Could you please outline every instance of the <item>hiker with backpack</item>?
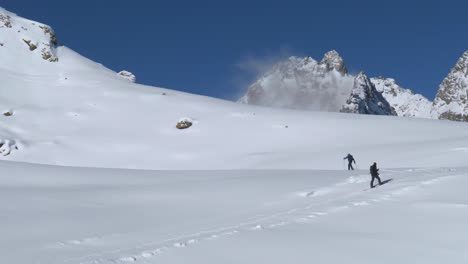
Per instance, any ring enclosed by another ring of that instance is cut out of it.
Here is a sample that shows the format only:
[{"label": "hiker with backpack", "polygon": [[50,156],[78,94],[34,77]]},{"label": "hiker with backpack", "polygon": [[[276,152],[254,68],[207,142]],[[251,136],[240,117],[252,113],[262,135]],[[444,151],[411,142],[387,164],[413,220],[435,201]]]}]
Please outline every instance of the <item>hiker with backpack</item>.
[{"label": "hiker with backpack", "polygon": [[344,160],[347,159],[348,161],[348,170],[354,170],[354,167],[352,165],[353,161],[355,165],[356,163],[356,162],[354,158],[351,154],[348,154],[345,158],[344,156]]},{"label": "hiker with backpack", "polygon": [[375,161],[370,167],[370,173],[372,178],[370,183],[370,187],[373,188],[374,188],[374,180],[377,179],[380,186],[381,184],[382,186],[382,182],[379,176],[379,168],[378,170],[377,165]]}]

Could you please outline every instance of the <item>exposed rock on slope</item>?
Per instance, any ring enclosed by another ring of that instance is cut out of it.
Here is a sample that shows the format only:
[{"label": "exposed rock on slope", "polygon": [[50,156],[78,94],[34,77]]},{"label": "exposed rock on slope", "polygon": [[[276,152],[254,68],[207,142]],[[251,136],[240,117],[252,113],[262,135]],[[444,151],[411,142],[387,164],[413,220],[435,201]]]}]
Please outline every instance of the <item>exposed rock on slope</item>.
[{"label": "exposed rock on slope", "polygon": [[357,75],[354,81],[354,85],[350,96],[345,105],[341,108],[340,112],[349,113],[367,114],[380,115],[396,115],[395,111],[388,102],[382,95],[375,87],[368,77],[362,72]]},{"label": "exposed rock on slope", "polygon": [[37,45],[33,43],[31,43],[31,40],[22,39],[24,40],[22,41],[24,41],[26,45],[28,45],[30,51],[35,51],[33,50],[37,49]]},{"label": "exposed rock on slope", "polygon": [[136,83],[136,76],[130,72],[124,70],[124,71],[119,72],[118,75],[134,83],[135,81]]},{"label": "exposed rock on slope", "polygon": [[193,124],[193,120],[189,118],[182,118],[177,122],[176,127],[178,129],[186,129],[192,126]]},{"label": "exposed rock on slope", "polygon": [[457,62],[448,75],[443,81],[440,87],[433,104],[432,116],[435,118],[459,121],[468,121],[468,52],[467,50]]},{"label": "exposed rock on slope", "polygon": [[0,8],[0,22],[4,25],[0,27],[12,28],[10,27],[12,27],[10,19],[10,16],[7,14],[2,13]]},{"label": "exposed rock on slope", "polygon": [[0,40],[1,46],[6,46],[15,49],[21,50],[23,49],[34,54],[38,57],[49,62],[55,62],[59,60],[55,49],[58,44],[54,31],[49,26],[22,18],[1,8],[0,9]]},{"label": "exposed rock on slope", "polygon": [[0,138],[0,155],[6,156],[10,155],[13,150],[18,150],[18,146],[17,146],[15,141],[13,140],[5,140]]}]

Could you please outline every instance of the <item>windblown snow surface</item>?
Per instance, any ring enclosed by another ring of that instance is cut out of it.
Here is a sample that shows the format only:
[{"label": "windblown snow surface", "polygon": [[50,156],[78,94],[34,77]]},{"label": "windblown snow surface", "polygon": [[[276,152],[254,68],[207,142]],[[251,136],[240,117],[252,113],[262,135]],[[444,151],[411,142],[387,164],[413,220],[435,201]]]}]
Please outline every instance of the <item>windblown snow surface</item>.
[{"label": "windblown snow surface", "polygon": [[[306,112],[255,107],[131,83],[103,66],[90,61],[64,47],[56,48],[58,62],[45,61],[39,56],[28,56],[30,50],[20,45],[0,54],[7,62],[0,65],[0,141],[0,213],[0,263],[19,264],[235,263],[468,263],[468,221],[468,125],[456,122],[347,114]],[[373,161],[378,162],[383,180],[394,180],[370,191],[368,169]],[[356,158],[358,171],[345,171],[343,158],[349,151]],[[194,126],[178,131],[174,125],[182,118],[191,118]]]}]

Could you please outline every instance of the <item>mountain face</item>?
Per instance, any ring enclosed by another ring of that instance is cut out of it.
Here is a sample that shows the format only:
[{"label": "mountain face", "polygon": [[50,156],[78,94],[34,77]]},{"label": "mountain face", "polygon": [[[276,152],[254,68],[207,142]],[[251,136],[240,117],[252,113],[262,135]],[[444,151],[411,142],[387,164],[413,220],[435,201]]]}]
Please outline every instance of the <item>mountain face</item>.
[{"label": "mountain face", "polygon": [[[19,17],[14,14],[9,12],[2,8],[0,8],[0,56],[4,65],[15,65],[17,61],[31,61],[37,58],[47,62],[57,62],[58,60],[56,49],[58,42],[54,32],[51,27],[44,24],[32,21]],[[15,49],[15,56],[11,56],[10,51]]]},{"label": "mountain face", "polygon": [[247,92],[239,101],[243,103],[257,105],[296,109],[300,109],[320,111],[338,111],[343,103],[349,95],[352,87],[353,77],[349,76],[343,60],[336,51],[330,51],[325,54],[322,60],[319,63],[310,57],[300,58],[296,57],[292,57],[273,66],[271,70],[266,73],[249,87]]},{"label": "mountain face", "polygon": [[[253,84],[249,88],[246,94],[239,101],[243,103],[275,107],[291,108],[305,110],[327,111],[336,112],[340,111],[373,114],[395,114],[387,107],[386,94],[382,97],[368,78],[363,73],[356,77],[349,75],[343,59],[335,50],[325,53],[322,60],[318,62],[309,57],[303,58],[291,57],[286,61],[280,62]],[[409,107],[399,105],[402,100],[396,100],[395,97],[401,97],[388,92],[391,101],[395,103],[393,107],[404,109]],[[401,93],[407,91],[403,89],[393,89],[393,93]],[[401,110],[403,115],[408,111]]]},{"label": "mountain face", "polygon": [[340,112],[349,113],[363,114],[380,115],[398,115],[383,96],[381,92],[377,91],[376,87],[366,75],[362,72],[355,77],[353,88],[350,96],[346,102],[340,110]]},{"label": "mountain face", "polygon": [[459,121],[468,121],[468,52],[467,50],[457,62],[448,75],[441,84],[433,104],[432,116],[435,118]]},{"label": "mountain face", "polygon": [[398,116],[407,117],[430,118],[431,114],[432,104],[428,99],[423,96],[419,94],[414,94],[410,89],[405,89],[397,84],[395,80],[390,78],[379,77],[377,78],[370,78],[371,82],[375,85],[375,87],[383,96],[389,103],[391,107],[393,107],[395,111]]},{"label": "mountain face", "polygon": [[[354,78],[350,75],[341,56],[335,51],[330,51],[325,54],[322,60],[318,62],[309,57],[303,58],[291,57],[287,60],[279,63],[250,86],[247,92],[239,101],[248,104],[305,110],[326,111],[337,112],[337,111],[358,113],[395,115],[403,117],[432,118],[463,120],[457,113],[466,105],[467,69],[468,52],[462,57],[443,84],[434,104],[422,95],[414,94],[411,90],[401,87],[394,79],[381,77],[370,79],[362,73]],[[388,103],[393,111],[388,108]]]}]

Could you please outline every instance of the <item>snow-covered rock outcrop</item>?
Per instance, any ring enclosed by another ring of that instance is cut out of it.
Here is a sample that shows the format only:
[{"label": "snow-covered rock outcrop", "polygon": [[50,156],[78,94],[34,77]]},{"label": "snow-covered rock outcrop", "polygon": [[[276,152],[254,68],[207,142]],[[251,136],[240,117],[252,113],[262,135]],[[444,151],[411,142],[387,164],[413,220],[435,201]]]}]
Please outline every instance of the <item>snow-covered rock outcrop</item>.
[{"label": "snow-covered rock outcrop", "polygon": [[343,60],[336,51],[331,51],[326,53],[320,63],[310,57],[301,58],[291,57],[275,65],[260,78],[249,87],[247,92],[239,101],[243,103],[257,105],[276,107],[308,110],[325,111],[338,111],[343,103],[349,95],[353,84],[353,78],[347,74],[347,70]]},{"label": "snow-covered rock outcrop", "polygon": [[367,76],[362,72],[355,77],[354,84],[350,97],[342,107],[340,112],[349,113],[365,114],[380,115],[397,115],[397,114],[380,92],[377,90],[375,86]]},{"label": "snow-covered rock outcrop", "polygon": [[441,84],[433,104],[432,116],[435,118],[459,121],[468,121],[468,52],[467,50],[457,62],[448,75]]},{"label": "snow-covered rock outcrop", "polygon": [[432,106],[432,102],[425,97],[419,94],[415,94],[410,90],[402,87],[398,85],[394,79],[381,77],[371,78],[371,82],[375,85],[376,89],[380,92],[389,103],[391,107],[393,107],[396,112],[398,116],[409,117],[430,118]]},{"label": "snow-covered rock outcrop", "polygon": [[0,155],[6,156],[10,155],[13,150],[18,150],[18,145],[17,147],[16,141],[12,140],[2,139],[0,137]]},{"label": "snow-covered rock outcrop", "polygon": [[10,64],[14,65],[15,60],[25,61],[20,57],[32,57],[49,62],[57,62],[58,60],[56,49],[58,43],[54,32],[51,27],[41,23],[36,22],[19,17],[12,13],[0,7],[0,56],[4,65],[11,60]]},{"label": "snow-covered rock outcrop", "polygon": [[125,71],[121,71],[117,74],[121,77],[130,81],[134,83],[136,82],[136,76],[132,73],[128,71],[123,70]]}]

